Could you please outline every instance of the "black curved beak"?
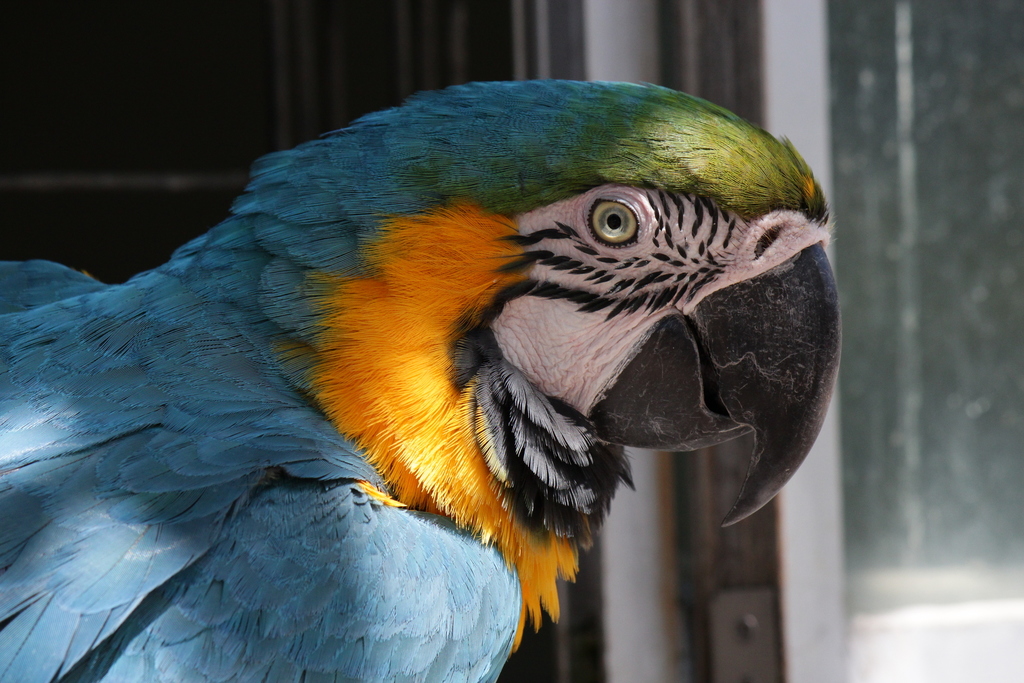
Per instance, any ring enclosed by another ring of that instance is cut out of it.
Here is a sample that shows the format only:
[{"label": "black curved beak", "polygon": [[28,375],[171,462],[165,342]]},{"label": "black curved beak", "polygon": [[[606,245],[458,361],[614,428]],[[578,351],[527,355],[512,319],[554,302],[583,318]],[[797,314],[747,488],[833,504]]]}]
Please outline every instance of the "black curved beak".
[{"label": "black curved beak", "polygon": [[667,450],[691,450],[727,441],[751,430],[755,433],[755,446],[742,489],[722,525],[732,524],[755,512],[777,494],[809,452],[824,420],[838,370],[841,332],[838,298],[832,273],[821,245],[805,248],[795,259],[755,278],[712,293],[701,302],[689,317],[673,316],[658,323],[589,414],[601,439],[622,445]]}]

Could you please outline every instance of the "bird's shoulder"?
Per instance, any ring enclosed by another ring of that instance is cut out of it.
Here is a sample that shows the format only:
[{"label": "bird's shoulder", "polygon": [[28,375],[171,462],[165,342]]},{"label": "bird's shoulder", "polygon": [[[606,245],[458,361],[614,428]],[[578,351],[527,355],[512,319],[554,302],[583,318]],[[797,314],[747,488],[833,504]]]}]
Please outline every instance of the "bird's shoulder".
[{"label": "bird's shoulder", "polygon": [[141,525],[123,524],[109,506],[99,502],[94,511],[40,529],[22,556],[0,576],[0,610],[6,625],[0,632],[0,681],[193,681],[234,680],[293,681],[297,680],[494,681],[512,646],[520,609],[519,582],[496,550],[437,516],[407,511],[381,500],[365,483],[350,480],[320,481],[283,477],[257,485],[223,519],[207,516],[187,522]]},{"label": "bird's shoulder", "polygon": [[[239,567],[242,555],[265,563],[261,575],[236,575],[238,592],[270,605],[272,592],[285,590],[308,602],[326,599],[315,586],[345,579],[349,596],[358,593],[368,601],[381,590],[393,599],[435,590],[427,584],[447,581],[453,565],[478,578],[481,561],[492,581],[515,582],[499,558],[474,539],[403,510],[383,506],[391,522],[381,525],[357,493],[384,484],[358,451],[277,371],[270,326],[244,307],[202,299],[185,280],[157,272],[130,281],[44,302],[0,316],[0,512],[0,664],[0,680],[50,680],[114,641],[151,622],[161,589],[174,585],[194,600],[189,576],[208,587],[232,578],[218,574]],[[415,622],[386,620],[400,605],[380,614],[367,612],[373,606],[357,599],[333,616],[343,629],[367,629],[389,643],[388,630],[427,662],[435,661],[398,635],[422,627]],[[290,520],[300,509],[310,514],[306,535],[266,525],[268,509]],[[302,537],[305,548],[332,561],[292,561],[280,550]],[[461,593],[453,588],[446,604],[460,605]],[[374,656],[348,654],[352,662],[374,662]],[[385,557],[398,565],[383,570],[373,562]],[[257,609],[262,620],[272,619],[273,609]],[[437,612],[451,626],[454,613]],[[262,532],[251,520],[263,513]],[[249,633],[236,624],[230,633]],[[436,656],[446,651],[440,639]],[[198,574],[200,561],[209,573]]]},{"label": "bird's shoulder", "polygon": [[105,285],[86,274],[53,262],[42,260],[19,261],[0,261],[0,314],[19,312],[77,295],[94,292],[103,289]]},{"label": "bird's shoulder", "polygon": [[[510,651],[519,615],[519,584],[496,549],[485,547],[474,537],[433,515],[409,512],[382,501],[357,482],[324,482],[281,480],[254,492],[250,501],[226,522],[219,542],[199,562],[155,593],[151,600],[158,617],[127,631],[125,639],[114,645],[117,657],[105,680],[201,681],[220,680],[228,671],[239,680],[320,680],[457,681],[494,681]],[[104,665],[102,655],[82,667]]]}]

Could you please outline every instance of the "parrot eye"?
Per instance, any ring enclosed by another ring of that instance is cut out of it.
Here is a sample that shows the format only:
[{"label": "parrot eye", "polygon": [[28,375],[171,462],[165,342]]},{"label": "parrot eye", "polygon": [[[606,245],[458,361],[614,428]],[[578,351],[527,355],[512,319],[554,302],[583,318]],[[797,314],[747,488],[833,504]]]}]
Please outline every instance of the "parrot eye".
[{"label": "parrot eye", "polygon": [[593,206],[590,216],[590,226],[595,235],[602,241],[614,245],[622,245],[635,239],[638,227],[638,220],[634,212],[626,205],[617,201],[605,200],[599,200]]}]

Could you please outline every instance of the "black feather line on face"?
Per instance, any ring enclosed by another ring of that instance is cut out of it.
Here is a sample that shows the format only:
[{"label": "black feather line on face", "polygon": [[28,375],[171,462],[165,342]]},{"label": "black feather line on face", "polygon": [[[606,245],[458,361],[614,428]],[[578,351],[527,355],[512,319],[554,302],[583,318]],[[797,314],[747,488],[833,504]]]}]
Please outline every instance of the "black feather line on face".
[{"label": "black feather line on face", "polygon": [[631,299],[627,312],[632,313],[638,311],[645,303],[650,295],[651,294],[645,293]]},{"label": "black feather line on face", "polygon": [[735,217],[732,217],[729,222],[727,226],[727,231],[724,239],[722,245],[722,250],[728,247],[732,236],[735,229],[735,224],[736,220]]},{"label": "black feather line on face", "polygon": [[627,278],[629,279],[620,280],[615,283],[605,294],[609,296],[616,294],[631,285],[635,282],[635,278]]},{"label": "black feather line on face", "polygon": [[455,380],[462,387],[472,384],[473,397],[472,414],[480,423],[475,431],[479,446],[496,479],[503,483],[506,503],[520,522],[533,531],[547,531],[588,544],[591,529],[596,529],[607,513],[614,493],[620,481],[632,486],[628,463],[621,448],[601,442],[584,416],[563,401],[543,394],[516,368],[505,360],[491,330],[479,327],[464,336],[455,349]]},{"label": "black feather line on face", "polygon": [[708,245],[713,244],[719,227],[719,213],[714,204],[709,202],[709,205],[712,217],[709,235],[707,241]]},{"label": "black feather line on face", "polygon": [[[547,228],[525,235],[510,235],[500,238],[503,240],[512,242],[520,246],[526,247],[534,245],[546,239],[566,239],[576,235],[569,234],[562,230],[555,228]],[[567,227],[559,223],[557,225],[564,228]]]},{"label": "black feather line on face", "polygon": [[[676,229],[681,236],[684,228],[685,208],[685,204],[681,197],[675,194],[671,195],[677,211],[676,222]],[[672,230],[668,230],[667,234],[669,246],[673,247],[671,236]]]},{"label": "black feather line on face", "polygon": [[557,266],[563,264],[572,260],[571,257],[563,255],[554,255],[539,261],[538,264],[546,266]]},{"label": "black feather line on face", "polygon": [[699,198],[693,203],[695,215],[691,231],[691,237],[695,239],[703,222],[704,205]]},{"label": "black feather line on face", "polygon": [[707,284],[716,277],[717,273],[713,271],[704,274],[697,280],[691,284],[686,297],[686,302],[689,303],[700,290]]},{"label": "black feather line on face", "polygon": [[666,287],[653,299],[649,305],[649,310],[654,311],[659,309],[669,304],[677,294],[677,287]]},{"label": "black feather line on face", "polygon": [[562,234],[561,235],[562,238],[578,238],[579,236],[576,230],[570,226],[564,223],[556,221],[556,225],[558,229]]},{"label": "black feather line on face", "polygon": [[606,321],[612,319],[627,309],[630,304],[630,300],[627,298],[618,301],[615,307],[608,313],[606,317]]},{"label": "black feather line on face", "polygon": [[497,271],[502,273],[507,272],[515,272],[526,268],[536,262],[551,258],[554,253],[543,249],[524,252],[513,259],[499,267]]},{"label": "black feather line on face", "polygon": [[585,313],[590,312],[594,312],[602,310],[613,304],[614,300],[603,297],[598,297],[597,299],[580,307],[578,310]]},{"label": "black feather line on face", "polygon": [[649,273],[633,285],[632,292],[636,292],[654,282],[661,274],[659,271],[654,271]]},{"label": "black feather line on face", "polygon": [[654,214],[656,224],[660,227],[662,222],[662,213],[659,209],[659,203],[655,199],[649,191],[645,193],[647,197],[649,206],[650,206]]}]

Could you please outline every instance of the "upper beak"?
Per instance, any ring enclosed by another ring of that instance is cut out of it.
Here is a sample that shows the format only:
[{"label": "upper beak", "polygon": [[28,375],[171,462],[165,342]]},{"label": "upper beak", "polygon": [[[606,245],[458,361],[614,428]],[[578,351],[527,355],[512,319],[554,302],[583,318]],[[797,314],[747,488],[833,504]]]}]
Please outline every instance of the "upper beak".
[{"label": "upper beak", "polygon": [[832,394],[839,363],[840,333],[839,303],[833,276],[822,246],[816,245],[804,249],[795,259],[757,277],[717,291],[706,297],[689,317],[674,316],[662,320],[652,330],[589,414],[599,436],[613,444],[668,450],[691,450],[722,442],[753,430],[756,444],[738,498],[722,524],[732,524],[755,512],[779,491],[807,455],[819,431]]}]

